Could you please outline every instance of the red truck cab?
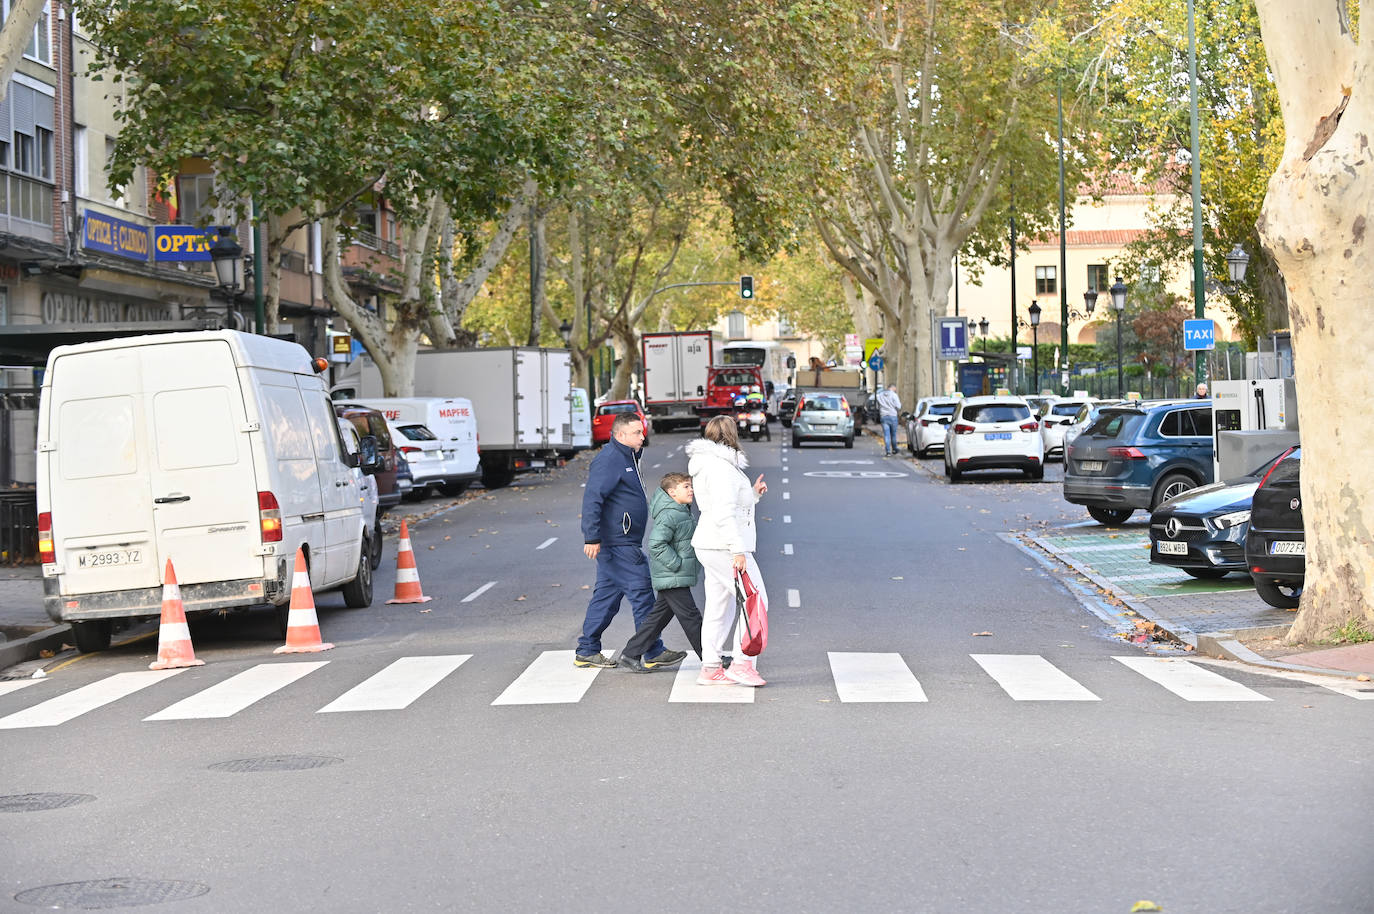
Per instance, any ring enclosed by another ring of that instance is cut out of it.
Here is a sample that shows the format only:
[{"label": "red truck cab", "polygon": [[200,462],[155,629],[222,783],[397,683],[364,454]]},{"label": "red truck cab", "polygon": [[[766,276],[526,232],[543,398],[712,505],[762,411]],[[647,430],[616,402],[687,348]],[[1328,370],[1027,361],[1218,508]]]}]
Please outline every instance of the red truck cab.
[{"label": "red truck cab", "polygon": [[736,365],[719,365],[708,368],[705,402],[698,410],[703,426],[713,416],[733,413],[735,398],[749,392],[751,386],[763,391],[763,383],[760,369],[756,367]]}]

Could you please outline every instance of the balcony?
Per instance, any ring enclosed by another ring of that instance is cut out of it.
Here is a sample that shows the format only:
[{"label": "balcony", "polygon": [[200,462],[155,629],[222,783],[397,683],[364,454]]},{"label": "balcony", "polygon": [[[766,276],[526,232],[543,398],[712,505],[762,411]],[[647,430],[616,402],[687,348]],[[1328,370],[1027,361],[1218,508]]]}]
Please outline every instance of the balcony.
[{"label": "balcony", "polygon": [[51,242],[53,238],[53,185],[17,174],[0,172],[0,230]]},{"label": "balcony", "polygon": [[395,242],[382,240],[379,236],[367,231],[358,230],[354,232],[354,244],[362,246],[394,258],[400,258],[400,246]]}]

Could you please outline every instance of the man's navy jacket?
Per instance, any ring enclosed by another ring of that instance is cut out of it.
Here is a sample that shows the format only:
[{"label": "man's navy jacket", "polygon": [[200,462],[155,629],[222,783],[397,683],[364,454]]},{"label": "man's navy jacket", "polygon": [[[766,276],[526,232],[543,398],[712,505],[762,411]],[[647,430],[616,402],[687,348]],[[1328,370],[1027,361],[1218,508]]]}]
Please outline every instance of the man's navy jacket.
[{"label": "man's navy jacket", "polygon": [[638,452],[612,438],[601,450],[590,465],[582,506],[582,529],[585,543],[612,546],[630,545],[641,546],[648,526],[648,504],[638,468]]}]

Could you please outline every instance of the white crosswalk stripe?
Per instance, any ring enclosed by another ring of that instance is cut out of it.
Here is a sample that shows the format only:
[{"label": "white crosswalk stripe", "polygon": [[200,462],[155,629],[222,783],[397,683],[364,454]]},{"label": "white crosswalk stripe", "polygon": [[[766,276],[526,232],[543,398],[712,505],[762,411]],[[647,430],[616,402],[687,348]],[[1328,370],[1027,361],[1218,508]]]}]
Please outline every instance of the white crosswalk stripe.
[{"label": "white crosswalk stripe", "polygon": [[836,688],[841,702],[924,702],[928,700],[920,684],[900,655],[896,653],[829,652],[828,656]]},{"label": "white crosswalk stripe", "polygon": [[311,661],[306,662],[272,663],[260,664],[178,702],[144,719],[150,721],[219,718],[229,717],[325,665],[330,661]]},{"label": "white crosswalk stripe", "polygon": [[29,679],[23,680],[0,681],[0,696],[12,693],[29,686],[41,683],[47,681],[40,679]]},{"label": "white crosswalk stripe", "polygon": [[322,708],[316,713],[404,709],[473,656],[471,654],[459,655],[402,657]]},{"label": "white crosswalk stripe", "polygon": [[182,673],[184,669],[118,673],[0,719],[0,729],[56,726],[95,709],[120,699],[172,676]]},{"label": "white crosswalk stripe", "polygon": [[669,702],[686,703],[753,703],[757,689],[731,684],[698,685],[696,681],[702,665],[700,660],[689,656],[680,666],[676,673],[669,697]]},{"label": "white crosswalk stripe", "polygon": [[[594,682],[600,670],[574,667],[575,651],[568,650],[543,651],[492,704],[499,705],[578,703]],[[611,652],[602,652],[611,657]]]},{"label": "white crosswalk stripe", "polygon": [[970,657],[984,669],[1012,699],[1019,701],[1099,701],[1098,697],[1039,655],[1017,655],[971,654]]},{"label": "white crosswalk stripe", "polygon": [[1271,701],[1268,697],[1209,670],[1203,669],[1183,660],[1153,657],[1128,657],[1118,656],[1114,659],[1186,700],[1197,702],[1220,701]]}]

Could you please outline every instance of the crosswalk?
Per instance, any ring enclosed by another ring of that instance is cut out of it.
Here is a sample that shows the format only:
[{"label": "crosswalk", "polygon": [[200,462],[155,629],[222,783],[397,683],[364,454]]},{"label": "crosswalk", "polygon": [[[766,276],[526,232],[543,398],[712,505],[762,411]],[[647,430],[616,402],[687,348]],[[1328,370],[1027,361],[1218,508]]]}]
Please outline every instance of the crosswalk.
[{"label": "crosswalk", "polygon": [[[697,685],[700,662],[690,657],[671,675],[629,676],[623,673],[574,667],[572,650],[549,650],[536,655],[489,703],[496,707],[580,703],[605,675],[650,683],[671,703],[710,704],[755,704],[758,690],[731,685]],[[172,682],[187,669],[119,672],[53,696],[60,683],[51,679],[0,683],[0,731],[54,727],[107,708],[136,693]],[[766,694],[799,690],[818,692],[844,703],[927,703],[949,697],[953,691],[936,678],[923,684],[900,653],[827,652],[830,682],[775,673]],[[463,683],[449,683],[473,654],[404,656],[375,671],[313,712],[323,714],[402,711],[437,689],[463,689]],[[231,674],[142,718],[147,723],[235,717],[335,662],[327,660],[265,662]],[[1201,664],[1183,659],[1119,655],[1113,668],[1094,667],[1098,689],[1110,688],[1119,695],[1114,669],[1129,681],[1167,700],[1216,703],[1269,702],[1274,699]],[[980,671],[1006,698],[1016,702],[1098,702],[1104,699],[1046,658],[1035,654],[969,654],[969,675]],[[1374,691],[1336,681],[1308,683],[1351,699],[1374,700]],[[34,702],[17,710],[10,709],[28,699]]]}]

